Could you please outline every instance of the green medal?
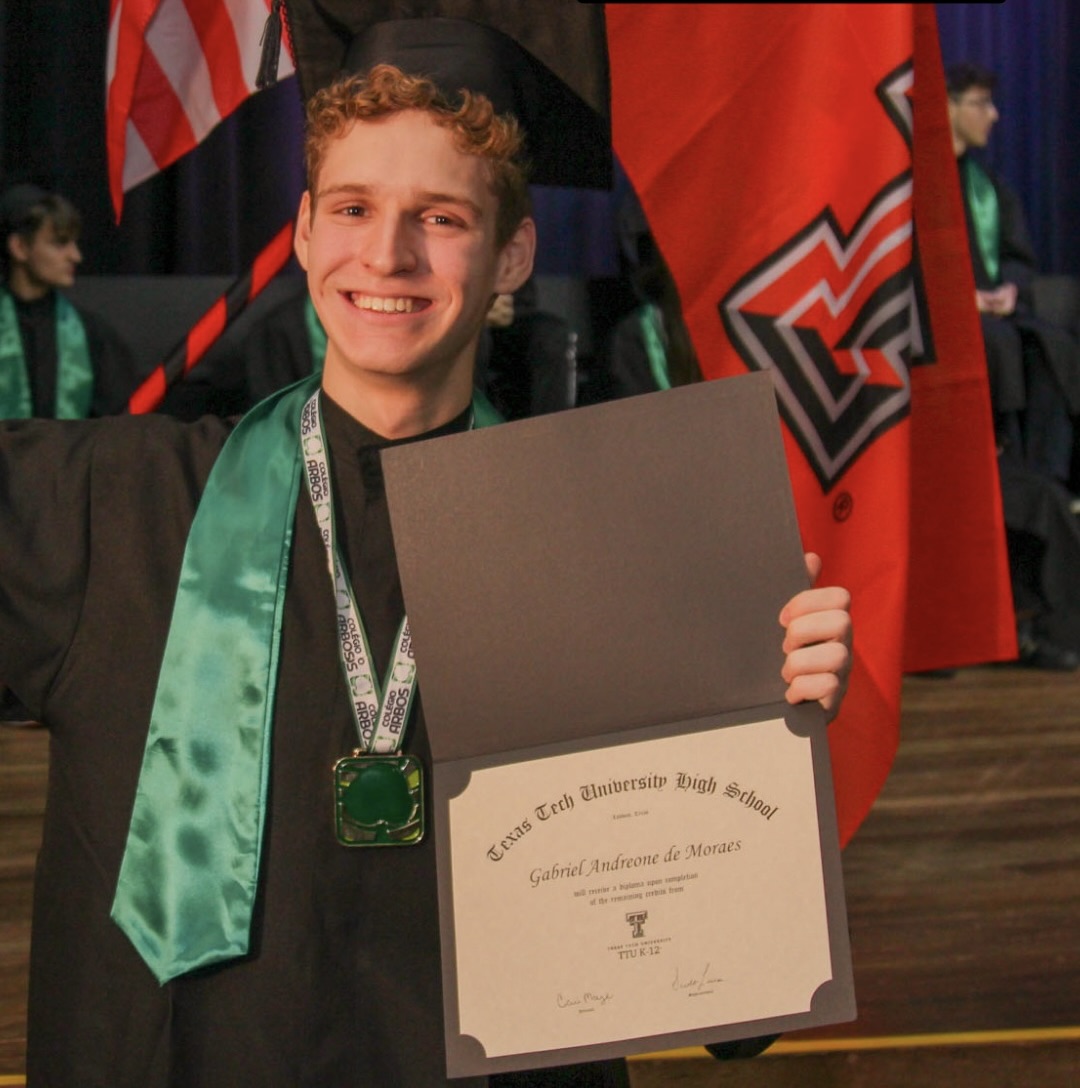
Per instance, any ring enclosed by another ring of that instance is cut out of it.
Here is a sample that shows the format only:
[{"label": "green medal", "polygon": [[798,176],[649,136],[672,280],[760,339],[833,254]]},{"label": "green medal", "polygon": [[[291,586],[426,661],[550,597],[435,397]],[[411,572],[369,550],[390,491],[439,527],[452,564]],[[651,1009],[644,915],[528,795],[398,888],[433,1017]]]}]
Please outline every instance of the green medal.
[{"label": "green medal", "polygon": [[416,688],[416,671],[408,622],[403,619],[396,638],[394,653],[383,684],[378,682],[366,632],[336,544],[330,472],[316,392],[302,410],[300,428],[306,481],[326,551],[337,604],[339,656],[361,745],[349,756],[338,761],[333,768],[334,827],[337,840],[343,846],[391,846],[419,844],[424,834],[423,776],[419,758],[400,752]]},{"label": "green medal", "polygon": [[368,755],[357,749],[353,754],[338,761],[334,768],[335,814],[335,831],[338,842],[344,846],[389,846],[419,843],[424,834],[424,813],[422,768],[418,759],[411,755]]}]

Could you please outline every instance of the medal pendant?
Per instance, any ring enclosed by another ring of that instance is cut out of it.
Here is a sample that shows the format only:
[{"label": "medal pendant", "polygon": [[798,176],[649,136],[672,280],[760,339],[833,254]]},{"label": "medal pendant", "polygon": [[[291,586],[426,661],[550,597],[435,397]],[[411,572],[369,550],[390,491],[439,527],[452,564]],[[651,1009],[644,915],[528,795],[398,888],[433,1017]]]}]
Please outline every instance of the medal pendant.
[{"label": "medal pendant", "polygon": [[418,844],[424,836],[424,814],[422,764],[415,756],[400,754],[377,755],[358,752],[339,760],[334,766],[334,791],[335,831],[338,842],[344,846],[393,846]]}]

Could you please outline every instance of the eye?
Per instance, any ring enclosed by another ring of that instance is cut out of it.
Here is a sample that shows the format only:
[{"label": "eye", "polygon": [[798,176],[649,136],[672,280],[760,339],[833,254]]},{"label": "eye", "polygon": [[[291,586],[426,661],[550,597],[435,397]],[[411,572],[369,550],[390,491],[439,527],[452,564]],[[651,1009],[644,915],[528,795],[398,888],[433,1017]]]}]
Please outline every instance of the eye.
[{"label": "eye", "polygon": [[463,223],[459,218],[443,212],[431,212],[426,215],[425,219],[428,224],[439,227],[462,227]]}]

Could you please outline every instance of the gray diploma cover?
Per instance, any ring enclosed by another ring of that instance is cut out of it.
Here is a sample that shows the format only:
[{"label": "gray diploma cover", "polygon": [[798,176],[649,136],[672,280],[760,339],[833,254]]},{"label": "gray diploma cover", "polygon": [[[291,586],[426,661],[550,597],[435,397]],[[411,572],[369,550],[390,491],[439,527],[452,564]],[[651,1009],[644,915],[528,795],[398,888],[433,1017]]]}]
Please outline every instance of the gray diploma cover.
[{"label": "gray diploma cover", "polygon": [[540,1067],[754,1036],[853,1019],[855,1011],[826,730],[820,708],[785,704],[779,610],[807,581],[769,375],[755,373],[386,450],[384,461],[393,528],[432,750],[433,818],[439,881],[448,1074],[452,1077]]}]

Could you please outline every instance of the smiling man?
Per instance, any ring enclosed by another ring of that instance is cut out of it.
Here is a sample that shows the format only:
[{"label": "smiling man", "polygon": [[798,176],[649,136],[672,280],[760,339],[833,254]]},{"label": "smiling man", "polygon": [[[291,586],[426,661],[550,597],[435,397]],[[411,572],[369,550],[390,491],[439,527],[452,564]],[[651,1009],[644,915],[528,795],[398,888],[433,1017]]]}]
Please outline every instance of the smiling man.
[{"label": "smiling man", "polygon": [[[432,83],[381,67],[319,93],[309,111],[309,188],[300,210],[295,244],[329,340],[324,373],[262,401],[234,427],[212,417],[188,426],[163,417],[126,418],[67,427],[29,422],[0,426],[0,553],[0,673],[53,731],[51,780],[35,894],[28,1056],[31,1083],[144,1088],[346,1086],[421,1088],[446,1083],[434,844],[419,803],[428,787],[430,748],[415,676],[379,459],[380,449],[490,423],[490,409],[472,395],[472,366],[485,313],[494,294],[513,291],[530,274],[534,245],[517,126],[478,95],[443,96]],[[800,593],[782,613],[788,698],[837,707],[847,675],[850,633],[847,593],[826,587]],[[501,1085],[625,1085],[625,1066],[620,1062],[491,1078]]]},{"label": "smiling man", "polygon": [[529,278],[535,249],[535,226],[528,216],[524,175],[513,159],[522,141],[515,123],[493,122],[489,149],[469,148],[470,128],[482,123],[472,117],[450,129],[450,112],[434,108],[434,85],[399,79],[386,67],[371,72],[369,97],[358,97],[356,77],[317,94],[310,107],[311,131],[307,153],[310,188],[301,199],[296,238],[297,256],[308,274],[310,295],[329,338],[322,385],[327,395],[387,438],[404,437],[448,422],[472,397],[474,359],[486,315],[495,294],[512,292]]}]

